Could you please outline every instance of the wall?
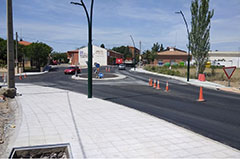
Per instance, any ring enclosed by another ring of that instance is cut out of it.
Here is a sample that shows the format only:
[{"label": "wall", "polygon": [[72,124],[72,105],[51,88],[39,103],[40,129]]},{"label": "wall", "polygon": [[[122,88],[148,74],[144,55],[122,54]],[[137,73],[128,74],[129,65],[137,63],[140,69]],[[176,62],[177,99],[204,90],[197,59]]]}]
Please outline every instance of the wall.
[{"label": "wall", "polygon": [[217,63],[222,64],[220,65],[225,65],[227,67],[231,66],[235,66],[239,68],[240,68],[240,52],[209,52],[209,57],[210,55],[209,59],[213,65],[215,60],[215,65],[217,65]]},{"label": "wall", "polygon": [[[107,64],[107,50],[103,48],[95,46],[94,44],[93,47],[93,62],[92,60],[93,67],[95,62],[99,63],[102,66],[106,66]],[[87,66],[88,56],[88,47],[85,47],[79,50],[79,60],[80,66]]]}]

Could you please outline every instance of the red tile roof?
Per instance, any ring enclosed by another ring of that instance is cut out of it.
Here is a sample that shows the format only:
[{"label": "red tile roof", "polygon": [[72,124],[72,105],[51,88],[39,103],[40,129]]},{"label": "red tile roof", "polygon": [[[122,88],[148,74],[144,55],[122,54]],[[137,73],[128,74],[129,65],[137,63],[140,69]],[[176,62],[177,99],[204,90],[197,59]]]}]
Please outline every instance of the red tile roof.
[{"label": "red tile roof", "polygon": [[188,55],[187,52],[174,48],[168,48],[164,51],[158,52],[157,54],[161,56],[162,55],[175,55],[173,56],[182,55],[186,55],[187,56]]},{"label": "red tile roof", "polygon": [[30,42],[24,41],[22,41],[17,42],[21,45],[27,46],[33,43]]}]

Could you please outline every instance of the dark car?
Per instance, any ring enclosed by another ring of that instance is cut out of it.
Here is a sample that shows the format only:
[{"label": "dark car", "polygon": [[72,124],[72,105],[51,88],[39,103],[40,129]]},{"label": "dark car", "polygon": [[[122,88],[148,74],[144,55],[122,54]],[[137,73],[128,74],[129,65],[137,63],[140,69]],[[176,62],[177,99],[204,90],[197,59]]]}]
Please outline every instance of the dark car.
[{"label": "dark car", "polygon": [[125,70],[126,68],[125,64],[120,64],[118,67],[119,70]]},{"label": "dark car", "polygon": [[71,66],[66,69],[64,71],[65,74],[75,74],[76,70],[78,72],[76,73],[81,73],[81,71],[79,67],[77,66]]}]

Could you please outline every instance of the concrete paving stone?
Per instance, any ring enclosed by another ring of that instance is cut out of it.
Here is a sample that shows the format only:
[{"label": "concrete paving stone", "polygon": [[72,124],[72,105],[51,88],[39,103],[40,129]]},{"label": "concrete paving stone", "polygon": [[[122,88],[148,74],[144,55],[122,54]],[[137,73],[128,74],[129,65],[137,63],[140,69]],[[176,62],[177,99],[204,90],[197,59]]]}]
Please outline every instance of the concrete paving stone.
[{"label": "concrete paving stone", "polygon": [[84,143],[83,145],[84,147],[84,151],[85,149],[88,153],[88,150],[98,150],[99,152],[99,148],[96,143],[90,143],[92,144],[86,143],[88,144]]},{"label": "concrete paving stone", "polygon": [[106,147],[104,148],[100,148],[100,150],[103,154],[103,155],[107,156],[111,154],[117,154],[121,152],[117,151],[119,150],[114,147]]},{"label": "concrete paving stone", "polygon": [[[141,158],[145,157],[143,156],[144,155],[140,156],[136,153],[138,152],[134,150],[127,150],[123,152],[121,150],[121,154],[126,158],[138,158],[141,157],[139,158],[143,157]],[[146,153],[145,152],[145,154],[146,154]]]},{"label": "concrete paving stone", "polygon": [[[83,145],[83,149],[88,157],[93,158],[169,158],[188,158],[190,157],[199,158],[205,155],[208,157],[224,156],[231,157],[239,156],[240,152],[208,139],[165,121],[123,106],[99,99],[87,99],[85,95],[77,94],[79,93],[69,92],[72,108],[77,125],[80,138],[80,143],[76,133],[69,107],[66,93],[53,93],[60,91],[57,89],[37,86],[29,87],[20,87],[19,90],[30,94],[26,94],[18,98],[23,108],[24,114],[19,138],[23,132],[28,134],[28,129],[35,128],[31,132],[41,135],[39,138],[31,138],[29,142],[27,137],[25,141],[17,140],[15,144],[23,142],[30,144],[36,139],[36,143],[42,143],[45,138],[45,144],[70,143],[75,158],[84,158],[80,144]],[[46,94],[33,94],[33,92],[50,92]],[[44,127],[38,132],[34,131],[40,127]],[[35,127],[30,125],[40,123]],[[55,131],[56,133],[51,133]]]},{"label": "concrete paving stone", "polygon": [[98,149],[87,149],[85,153],[86,153],[86,157],[89,158],[95,158],[104,157],[103,153]]},{"label": "concrete paving stone", "polygon": [[99,143],[96,143],[99,148],[102,149],[113,148],[114,147],[112,143],[110,142],[103,142]]}]

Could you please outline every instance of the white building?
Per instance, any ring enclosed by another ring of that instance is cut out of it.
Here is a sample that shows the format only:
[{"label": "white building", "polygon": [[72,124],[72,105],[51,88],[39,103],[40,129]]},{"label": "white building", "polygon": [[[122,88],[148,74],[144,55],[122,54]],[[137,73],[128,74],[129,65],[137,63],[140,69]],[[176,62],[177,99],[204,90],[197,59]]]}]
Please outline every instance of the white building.
[{"label": "white building", "polygon": [[[93,52],[93,56],[92,63],[94,67],[94,63],[96,63],[100,64],[100,66],[114,65],[117,58],[123,58],[123,54],[120,53],[115,51],[103,48],[93,45],[92,52]],[[73,53],[77,53],[77,57],[79,58],[71,61],[77,61],[74,63],[79,63],[81,67],[82,66],[87,66],[88,56],[88,47],[85,47],[80,49],[76,52],[77,51],[68,51],[69,57],[70,60],[72,57],[77,58],[74,56],[69,54]]]},{"label": "white building", "polygon": [[[93,45],[93,50],[92,48],[93,55],[93,59],[92,64],[94,65],[95,62],[100,64],[102,66],[106,66],[108,61],[107,60],[108,55],[106,54],[108,54],[107,49],[106,49]],[[79,49],[79,60],[80,66],[87,66],[88,56],[88,47],[84,47],[84,48]]]},{"label": "white building", "polygon": [[212,65],[222,65],[227,67],[231,66],[235,66],[239,68],[240,68],[240,52],[227,52],[215,51],[213,52],[209,52],[209,60],[210,60]]}]

